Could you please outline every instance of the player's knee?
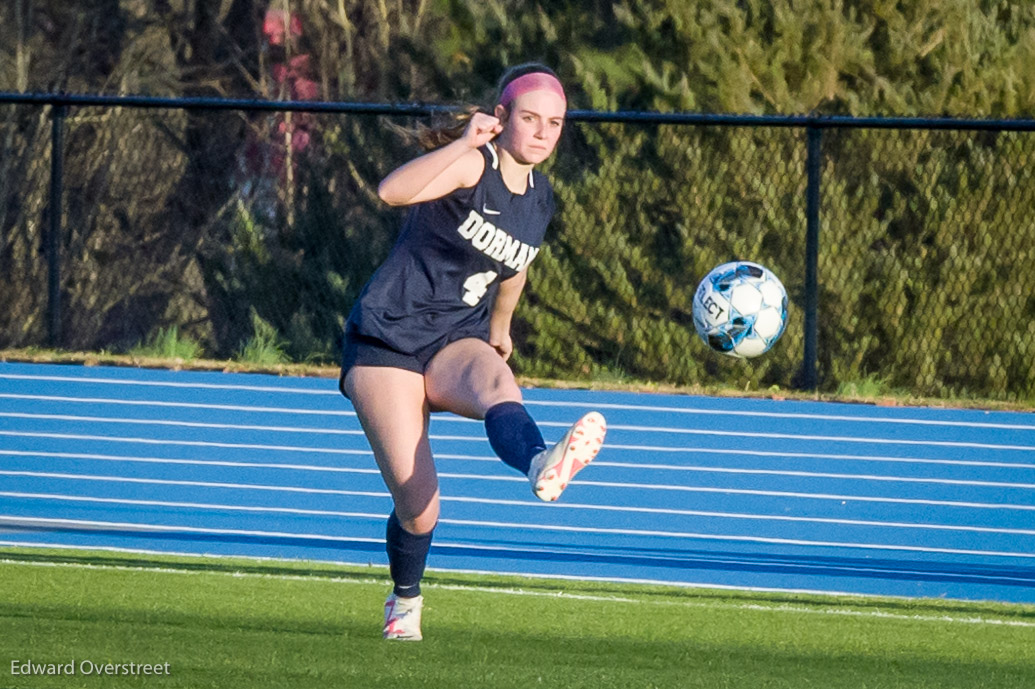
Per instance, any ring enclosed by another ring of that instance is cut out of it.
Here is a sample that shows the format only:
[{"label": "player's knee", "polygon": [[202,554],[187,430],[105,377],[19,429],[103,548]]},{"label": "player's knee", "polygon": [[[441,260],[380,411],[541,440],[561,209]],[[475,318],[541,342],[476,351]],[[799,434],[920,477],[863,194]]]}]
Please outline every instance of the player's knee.
[{"label": "player's knee", "polygon": [[522,402],[522,396],[511,369],[496,355],[488,362],[482,362],[482,366],[472,367],[469,378],[470,385],[480,399],[490,405],[500,402],[507,401]]},{"label": "player's knee", "polygon": [[522,402],[522,397],[520,389],[517,384],[512,373],[508,370],[504,371],[498,371],[487,379],[483,397],[489,401],[490,405],[505,401],[509,401]]},{"label": "player's knee", "polygon": [[438,513],[436,509],[433,514],[426,512],[416,517],[406,519],[400,518],[400,523],[403,528],[410,533],[416,535],[421,535],[429,533],[433,531],[438,521]]},{"label": "player's knee", "polygon": [[437,498],[421,508],[408,510],[397,504],[395,508],[396,514],[400,524],[404,529],[412,534],[419,535],[430,533],[435,527],[439,518],[439,504]]}]

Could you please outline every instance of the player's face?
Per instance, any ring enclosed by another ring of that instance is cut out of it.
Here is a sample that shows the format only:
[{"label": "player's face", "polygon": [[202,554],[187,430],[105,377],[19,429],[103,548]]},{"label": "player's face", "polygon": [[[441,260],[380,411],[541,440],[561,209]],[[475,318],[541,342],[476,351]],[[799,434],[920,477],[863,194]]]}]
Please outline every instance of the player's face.
[{"label": "player's face", "polygon": [[552,153],[558,142],[563,126],[566,109],[565,103],[561,97],[552,91],[544,90],[537,90],[521,94],[510,103],[510,111],[503,130],[496,141],[518,161],[523,164],[537,164],[547,159]]}]

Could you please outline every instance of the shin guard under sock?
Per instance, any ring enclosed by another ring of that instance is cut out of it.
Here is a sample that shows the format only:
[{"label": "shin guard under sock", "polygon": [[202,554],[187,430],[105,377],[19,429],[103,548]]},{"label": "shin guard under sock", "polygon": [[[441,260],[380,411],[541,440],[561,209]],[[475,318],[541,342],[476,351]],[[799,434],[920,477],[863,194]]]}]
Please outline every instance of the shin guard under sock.
[{"label": "shin guard under sock", "polygon": [[394,583],[394,593],[400,597],[415,597],[421,594],[420,584],[425,568],[433,532],[419,535],[413,534],[403,528],[393,510],[388,519],[386,531],[386,549],[388,556],[391,577]]},{"label": "shin guard under sock", "polygon": [[532,458],[547,447],[537,426],[523,405],[519,402],[509,401],[494,405],[486,412],[484,421],[488,439],[492,448],[503,461],[523,474],[527,476]]}]

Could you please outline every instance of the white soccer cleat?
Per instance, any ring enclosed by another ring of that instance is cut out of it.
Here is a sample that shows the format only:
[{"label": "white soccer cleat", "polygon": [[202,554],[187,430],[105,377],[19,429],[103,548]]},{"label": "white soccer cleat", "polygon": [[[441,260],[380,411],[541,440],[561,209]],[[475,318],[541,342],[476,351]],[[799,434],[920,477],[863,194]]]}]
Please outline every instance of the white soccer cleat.
[{"label": "white soccer cleat", "polygon": [[393,591],[386,600],[384,608],[384,617],[383,638],[389,640],[406,640],[417,641],[422,640],[421,625],[421,617],[423,601],[423,597],[407,598],[397,597]]},{"label": "white soccer cleat", "polygon": [[535,494],[539,499],[550,502],[557,500],[575,474],[591,462],[598,453],[603,443],[606,431],[606,421],[600,413],[594,411],[585,415],[574,424],[557,444],[533,457],[528,475]]}]

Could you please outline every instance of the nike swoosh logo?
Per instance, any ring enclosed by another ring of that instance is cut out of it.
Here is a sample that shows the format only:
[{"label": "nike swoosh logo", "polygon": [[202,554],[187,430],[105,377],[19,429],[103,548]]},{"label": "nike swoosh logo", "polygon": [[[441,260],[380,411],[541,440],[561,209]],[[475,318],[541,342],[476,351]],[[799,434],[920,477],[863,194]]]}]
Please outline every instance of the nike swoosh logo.
[{"label": "nike swoosh logo", "polygon": [[499,215],[501,212],[497,210],[493,210],[488,208],[484,203],[483,206],[483,213],[487,215]]}]

